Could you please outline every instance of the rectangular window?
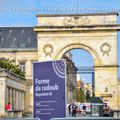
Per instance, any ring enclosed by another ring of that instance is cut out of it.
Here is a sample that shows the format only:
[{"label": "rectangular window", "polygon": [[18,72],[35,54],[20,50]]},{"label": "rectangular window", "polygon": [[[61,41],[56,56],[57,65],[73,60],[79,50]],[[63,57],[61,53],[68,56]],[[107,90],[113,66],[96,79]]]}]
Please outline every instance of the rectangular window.
[{"label": "rectangular window", "polygon": [[20,62],[19,65],[22,72],[25,72],[25,62]]}]

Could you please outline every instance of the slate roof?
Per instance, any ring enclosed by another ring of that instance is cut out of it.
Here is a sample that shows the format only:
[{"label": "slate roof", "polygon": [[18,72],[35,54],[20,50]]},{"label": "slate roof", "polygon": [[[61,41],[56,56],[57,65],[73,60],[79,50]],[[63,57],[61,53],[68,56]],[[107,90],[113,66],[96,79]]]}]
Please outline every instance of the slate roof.
[{"label": "slate roof", "polygon": [[36,49],[37,51],[37,38],[36,34],[33,30],[33,27],[0,27],[0,50],[6,49],[9,50],[9,49],[12,50],[17,50],[22,49],[20,50],[32,49]]}]

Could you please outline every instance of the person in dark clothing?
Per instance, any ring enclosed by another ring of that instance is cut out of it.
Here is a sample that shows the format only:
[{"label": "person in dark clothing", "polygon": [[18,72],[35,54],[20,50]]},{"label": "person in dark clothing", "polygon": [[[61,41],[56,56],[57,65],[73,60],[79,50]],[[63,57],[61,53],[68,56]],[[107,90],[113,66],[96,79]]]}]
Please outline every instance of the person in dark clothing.
[{"label": "person in dark clothing", "polygon": [[69,104],[68,108],[69,112],[69,115],[73,114],[72,113],[72,104]]},{"label": "person in dark clothing", "polygon": [[84,104],[82,108],[83,110],[83,114],[85,117],[86,113],[86,106]]},{"label": "person in dark clothing", "polygon": [[106,102],[103,108],[103,114],[105,117],[109,117],[110,116],[110,112],[111,112],[110,108],[107,104]]},{"label": "person in dark clothing", "polygon": [[72,116],[75,117],[76,117],[77,111],[77,107],[73,102],[72,107]]}]

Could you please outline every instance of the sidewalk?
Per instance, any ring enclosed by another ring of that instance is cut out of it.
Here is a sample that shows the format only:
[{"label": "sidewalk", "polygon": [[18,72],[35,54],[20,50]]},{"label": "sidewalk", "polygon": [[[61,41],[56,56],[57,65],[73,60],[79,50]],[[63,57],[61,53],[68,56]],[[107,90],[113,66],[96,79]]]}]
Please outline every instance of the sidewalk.
[{"label": "sidewalk", "polygon": [[[91,114],[86,114],[85,116],[82,114],[77,114],[76,117],[91,117]],[[74,117],[71,115],[67,114],[67,117]]]}]

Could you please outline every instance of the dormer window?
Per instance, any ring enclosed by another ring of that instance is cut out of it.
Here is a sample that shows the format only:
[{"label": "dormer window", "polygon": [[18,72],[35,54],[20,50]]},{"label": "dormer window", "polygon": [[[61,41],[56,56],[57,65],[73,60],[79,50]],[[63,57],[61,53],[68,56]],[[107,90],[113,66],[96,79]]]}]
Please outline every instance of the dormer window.
[{"label": "dormer window", "polygon": [[30,43],[31,39],[32,38],[28,37],[28,43]]},{"label": "dormer window", "polygon": [[21,32],[22,35],[24,33],[24,29],[22,29]]}]

